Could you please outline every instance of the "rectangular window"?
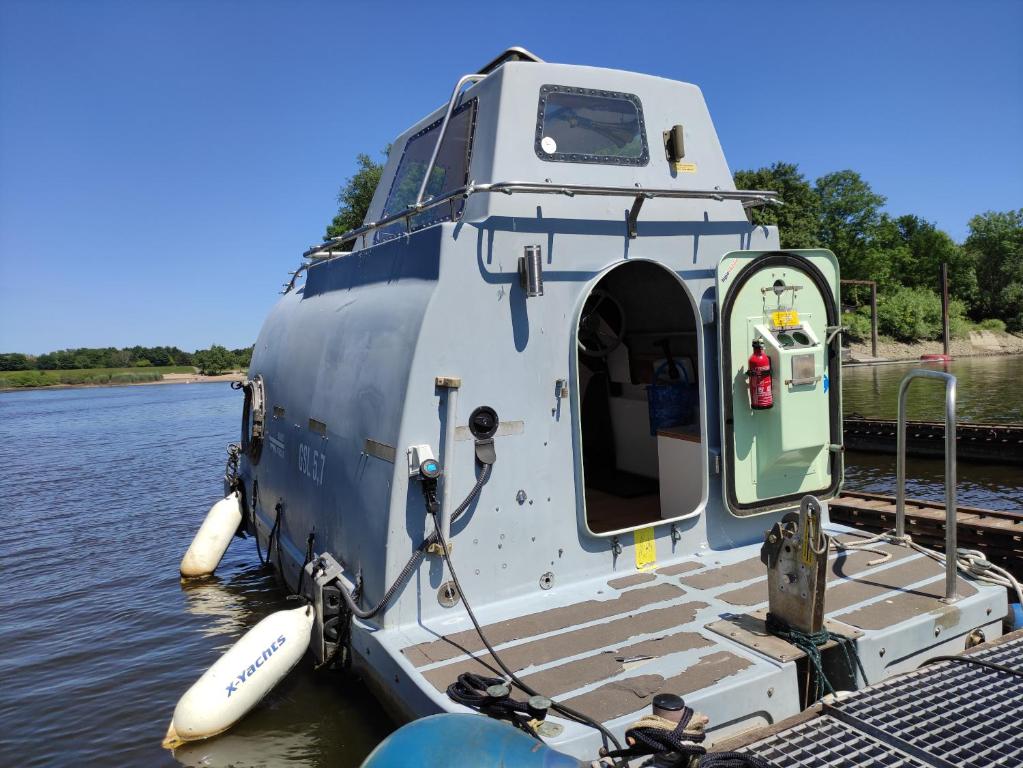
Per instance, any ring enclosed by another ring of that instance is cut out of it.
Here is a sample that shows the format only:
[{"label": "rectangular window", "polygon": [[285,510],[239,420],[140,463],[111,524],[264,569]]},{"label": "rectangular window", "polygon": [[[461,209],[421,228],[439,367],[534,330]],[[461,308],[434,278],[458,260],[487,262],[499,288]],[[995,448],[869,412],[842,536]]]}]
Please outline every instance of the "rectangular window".
[{"label": "rectangular window", "polygon": [[[467,184],[470,164],[477,105],[477,99],[471,99],[458,107],[452,114],[423,196],[424,201],[445,195]],[[443,119],[439,119],[408,138],[384,206],[382,217],[402,212],[415,203],[429,160],[440,134]],[[458,199],[451,205],[442,205],[413,216],[408,229],[415,231],[439,222],[458,218],[464,205],[464,199]],[[404,233],[407,229],[402,221],[376,231],[374,242],[382,242]]]},{"label": "rectangular window", "polygon": [[536,156],[548,161],[644,166],[650,162],[641,102],[636,95],[624,93],[554,85],[543,85],[540,90],[535,145]]}]

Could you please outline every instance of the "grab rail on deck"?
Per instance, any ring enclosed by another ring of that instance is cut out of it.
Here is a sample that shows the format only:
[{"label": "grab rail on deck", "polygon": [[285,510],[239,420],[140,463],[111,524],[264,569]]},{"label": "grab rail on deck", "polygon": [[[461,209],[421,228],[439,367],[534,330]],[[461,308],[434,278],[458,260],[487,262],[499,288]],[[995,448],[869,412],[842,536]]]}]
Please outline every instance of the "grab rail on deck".
[{"label": "grab rail on deck", "polygon": [[946,576],[945,583],[945,601],[950,602],[958,599],[957,586],[957,525],[956,490],[956,377],[949,373],[929,370],[917,369],[910,372],[902,381],[899,388],[897,434],[897,465],[896,520],[895,535],[900,538],[905,537],[906,418],[906,398],[910,384],[916,379],[929,379],[944,382],[946,395],[945,402],[945,506],[946,510],[945,553]]},{"label": "grab rail on deck", "polygon": [[608,186],[511,181],[466,185],[441,196],[412,204],[405,210],[382,218],[310,247],[303,254],[303,258],[328,259],[333,255],[343,255],[346,246],[362,238],[365,247],[365,236],[376,230],[402,220],[406,223],[406,231],[410,233],[412,216],[447,203],[453,211],[455,201],[481,193],[500,193],[509,195],[518,193],[563,195],[568,197],[583,196],[632,197],[634,201],[627,233],[633,236],[636,218],[643,200],[659,198],[674,199],[706,199],[718,201],[733,200],[742,201],[744,209],[768,204],[781,205],[777,192],[769,190],[690,190]]}]

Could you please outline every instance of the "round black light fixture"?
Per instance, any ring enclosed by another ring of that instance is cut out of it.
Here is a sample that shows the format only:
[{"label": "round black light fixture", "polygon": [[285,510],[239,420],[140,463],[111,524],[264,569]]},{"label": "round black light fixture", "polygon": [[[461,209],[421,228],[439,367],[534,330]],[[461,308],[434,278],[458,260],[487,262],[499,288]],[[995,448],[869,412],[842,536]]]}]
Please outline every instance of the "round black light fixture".
[{"label": "round black light fixture", "polygon": [[496,433],[498,429],[499,423],[498,415],[494,409],[488,406],[479,406],[471,414],[469,418],[469,429],[475,438],[480,439],[488,439],[493,437]]}]

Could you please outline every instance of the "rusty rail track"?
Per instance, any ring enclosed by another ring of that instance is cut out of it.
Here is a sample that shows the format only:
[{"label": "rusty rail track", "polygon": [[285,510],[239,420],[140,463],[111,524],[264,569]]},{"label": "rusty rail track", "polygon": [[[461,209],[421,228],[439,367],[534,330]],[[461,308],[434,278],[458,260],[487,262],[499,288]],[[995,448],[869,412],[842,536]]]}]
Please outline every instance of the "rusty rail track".
[{"label": "rusty rail track", "polygon": [[[1017,465],[1023,465],[1023,425],[1012,425],[977,423],[959,423],[956,430],[957,460]],[[897,424],[895,420],[884,420],[847,417],[844,421],[844,444],[849,450],[892,454],[896,453]],[[907,423],[907,453],[914,456],[940,458],[944,456],[944,422],[915,421]]]},{"label": "rusty rail track", "polygon": [[[1023,511],[1002,511],[962,506],[957,508],[958,543],[961,548],[977,549],[983,552],[990,561],[1006,568],[1018,578],[1023,580]],[[831,521],[874,532],[894,529],[896,512],[895,497],[880,494],[846,491],[829,503]],[[919,543],[939,551],[944,550],[946,510],[941,502],[906,499],[906,531]]]}]

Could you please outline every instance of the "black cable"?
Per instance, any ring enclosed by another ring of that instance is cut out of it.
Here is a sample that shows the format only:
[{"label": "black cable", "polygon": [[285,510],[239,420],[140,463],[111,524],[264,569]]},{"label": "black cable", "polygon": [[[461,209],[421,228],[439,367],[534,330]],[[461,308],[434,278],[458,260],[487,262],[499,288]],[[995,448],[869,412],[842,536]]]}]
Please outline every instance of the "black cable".
[{"label": "black cable", "polygon": [[[430,545],[439,541],[439,537],[436,530],[422,541],[402,570],[376,606],[369,609],[361,609],[352,595],[341,581],[337,581],[342,596],[352,614],[361,619],[371,618],[387,605],[397,591],[418,567]],[[492,465],[484,464],[477,482],[463,501],[452,513],[451,523],[455,522],[469,507],[489,478],[492,470]]]},{"label": "black cable", "polygon": [[[443,556],[446,563],[456,589],[461,598],[463,605],[481,640],[499,667],[516,686],[531,696],[543,696],[520,680],[504,662],[485,636],[468,601],[465,593],[461,586],[449,556],[447,543],[443,538],[438,526],[435,532],[440,542]],[[593,728],[599,731],[606,742],[610,741],[617,750],[622,750],[621,745],[612,733],[601,724],[586,715],[555,701],[551,699],[551,708],[573,721]]]},{"label": "black cable", "polygon": [[938,662],[945,661],[967,663],[989,668],[997,671],[1010,674],[1019,677],[1023,677],[1023,670],[1014,669],[1010,667],[971,656],[942,655],[933,657],[920,664],[919,668]]}]

